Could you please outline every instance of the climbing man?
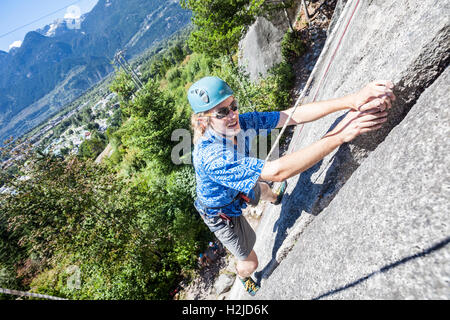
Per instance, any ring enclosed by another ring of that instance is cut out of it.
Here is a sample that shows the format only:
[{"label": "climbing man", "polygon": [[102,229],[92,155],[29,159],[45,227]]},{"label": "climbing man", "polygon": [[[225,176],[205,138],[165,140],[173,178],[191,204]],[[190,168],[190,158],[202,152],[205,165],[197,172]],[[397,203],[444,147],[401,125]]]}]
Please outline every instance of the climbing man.
[{"label": "climbing man", "polygon": [[202,253],[199,254],[198,263],[200,267],[201,268],[209,266],[212,264],[212,260],[206,254]]},{"label": "climbing man", "polygon": [[[242,209],[248,205],[256,206],[260,200],[268,201],[276,205],[281,203],[286,187],[286,179],[299,174],[311,167],[342,144],[350,141],[361,134],[379,129],[386,120],[388,110],[395,97],[392,91],[394,85],[389,81],[377,81],[370,83],[356,93],[335,99],[303,105],[296,109],[287,125],[296,125],[313,121],[337,111],[349,109],[348,113],[333,129],[320,139],[307,147],[272,161],[264,161],[250,155],[250,139],[245,139],[246,131],[251,129],[258,134],[260,130],[267,130],[283,127],[293,109],[277,112],[254,112],[239,114],[238,104],[229,85],[218,77],[204,77],[193,84],[188,90],[188,99],[193,111],[191,122],[194,135],[193,162],[196,174],[197,194],[195,205],[203,220],[216,237],[237,258],[236,271],[248,294],[254,295],[259,288],[251,276],[258,266],[258,258],[253,249],[256,239],[255,232],[242,214]],[[266,181],[281,182],[279,189],[274,192]]]},{"label": "climbing man", "polygon": [[215,242],[209,242],[208,249],[212,250],[212,253],[217,256],[218,256],[220,252],[219,251],[219,247],[217,243]]}]

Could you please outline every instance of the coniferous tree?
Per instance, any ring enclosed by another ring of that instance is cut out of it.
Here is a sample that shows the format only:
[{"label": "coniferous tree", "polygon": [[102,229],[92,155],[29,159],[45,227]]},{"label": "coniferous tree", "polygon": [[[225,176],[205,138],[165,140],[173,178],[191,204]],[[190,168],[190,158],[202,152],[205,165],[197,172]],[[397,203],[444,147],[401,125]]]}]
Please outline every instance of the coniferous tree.
[{"label": "coniferous tree", "polygon": [[236,51],[238,43],[246,26],[250,25],[261,11],[264,0],[179,0],[182,7],[193,11],[192,21],[199,28],[192,32],[189,41],[189,45],[194,51],[206,53],[214,57],[218,57],[224,55],[228,55],[230,62],[234,65],[232,58],[232,54]]}]

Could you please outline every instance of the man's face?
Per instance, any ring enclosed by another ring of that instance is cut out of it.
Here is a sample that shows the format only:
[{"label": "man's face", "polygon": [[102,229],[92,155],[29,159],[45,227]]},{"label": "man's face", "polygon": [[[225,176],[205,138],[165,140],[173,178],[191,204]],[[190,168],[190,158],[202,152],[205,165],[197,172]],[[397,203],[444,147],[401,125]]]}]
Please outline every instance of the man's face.
[{"label": "man's face", "polygon": [[[241,130],[239,122],[239,112],[237,109],[233,112],[233,106],[237,106],[236,101],[232,95],[212,109],[208,111],[206,115],[210,117],[210,124],[213,129],[218,133],[230,138],[236,136]],[[217,116],[221,117],[220,120]]]}]

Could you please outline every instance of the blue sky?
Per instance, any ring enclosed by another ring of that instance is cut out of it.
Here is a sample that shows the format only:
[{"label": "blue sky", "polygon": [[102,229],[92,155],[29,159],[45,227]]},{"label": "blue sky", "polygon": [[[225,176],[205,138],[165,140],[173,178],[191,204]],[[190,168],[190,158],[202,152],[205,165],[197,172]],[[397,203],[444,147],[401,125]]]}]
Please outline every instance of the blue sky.
[{"label": "blue sky", "polygon": [[8,51],[11,44],[19,45],[27,32],[41,28],[59,18],[63,18],[71,15],[88,12],[94,7],[98,0],[7,0],[0,0],[0,50]]}]

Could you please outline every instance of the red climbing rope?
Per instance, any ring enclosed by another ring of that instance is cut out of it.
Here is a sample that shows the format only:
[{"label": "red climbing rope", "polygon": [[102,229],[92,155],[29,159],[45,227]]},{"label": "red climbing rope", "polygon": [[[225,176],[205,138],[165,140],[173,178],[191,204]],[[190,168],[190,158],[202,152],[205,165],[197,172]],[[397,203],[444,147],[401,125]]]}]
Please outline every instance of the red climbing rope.
[{"label": "red climbing rope", "polygon": [[[319,91],[334,59],[343,39],[352,20],[357,8],[359,5],[360,0],[357,0],[350,17],[349,18],[341,36],[331,57],[326,69],[321,78],[319,84],[311,102],[314,102],[316,99]],[[300,96],[297,100],[293,109],[285,123],[281,131],[266,158],[266,162],[268,160],[275,148],[278,143],[280,138],[284,132],[297,107],[303,99],[306,93],[309,86],[310,86],[313,74],[311,74]],[[304,126],[302,122],[298,137],[301,133]]]},{"label": "red climbing rope", "polygon": [[340,38],[336,47],[332,55],[325,71],[320,81],[315,94],[313,97],[313,102],[316,100],[318,92],[322,85],[323,81],[326,76],[339,48],[341,44],[343,38],[347,31],[349,25],[359,4],[360,0],[357,0],[355,6],[349,19]]}]

